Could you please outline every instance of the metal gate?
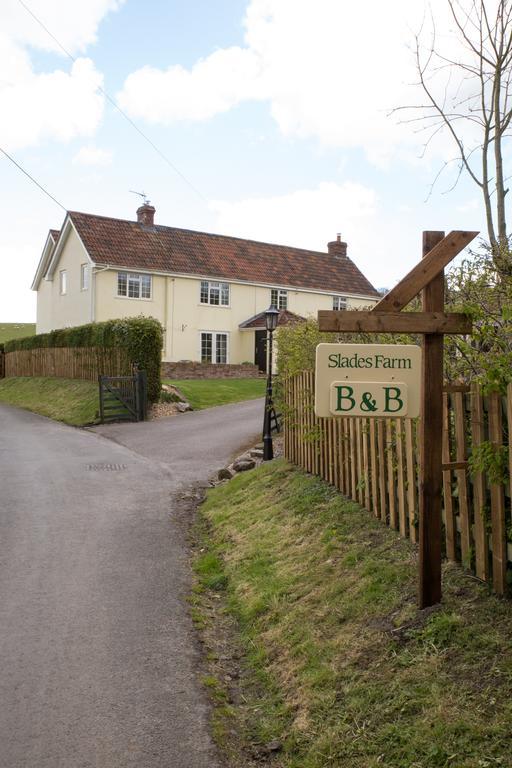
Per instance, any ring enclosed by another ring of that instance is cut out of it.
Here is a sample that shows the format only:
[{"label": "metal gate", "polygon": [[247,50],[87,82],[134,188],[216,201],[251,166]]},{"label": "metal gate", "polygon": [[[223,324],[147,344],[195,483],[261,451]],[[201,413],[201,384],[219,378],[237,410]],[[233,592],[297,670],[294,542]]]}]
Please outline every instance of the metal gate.
[{"label": "metal gate", "polygon": [[99,375],[99,388],[100,418],[102,423],[121,420],[136,421],[144,421],[147,416],[147,379],[145,371],[134,370],[134,374],[130,376],[120,376],[112,377]]}]

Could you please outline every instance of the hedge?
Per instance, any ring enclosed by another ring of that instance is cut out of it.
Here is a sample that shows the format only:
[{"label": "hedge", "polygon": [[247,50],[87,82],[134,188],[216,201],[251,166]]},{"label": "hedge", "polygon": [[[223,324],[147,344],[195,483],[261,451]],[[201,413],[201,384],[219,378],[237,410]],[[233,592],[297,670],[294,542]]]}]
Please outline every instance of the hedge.
[{"label": "hedge", "polygon": [[126,350],[130,361],[135,362],[147,373],[148,385],[148,398],[152,403],[159,399],[161,388],[161,355],[163,343],[163,327],[156,318],[139,316],[135,318],[116,319],[69,328],[55,330],[45,334],[39,334],[5,342],[5,352],[57,347],[89,347],[112,348],[122,347]]}]

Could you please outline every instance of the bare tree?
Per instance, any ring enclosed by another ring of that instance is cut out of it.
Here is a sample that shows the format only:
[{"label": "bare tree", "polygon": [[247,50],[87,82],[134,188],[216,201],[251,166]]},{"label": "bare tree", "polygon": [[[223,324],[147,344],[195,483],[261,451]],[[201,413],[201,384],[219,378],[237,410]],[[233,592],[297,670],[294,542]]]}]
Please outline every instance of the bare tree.
[{"label": "bare tree", "polygon": [[427,130],[426,148],[440,132],[448,132],[456,148],[458,168],[457,182],[464,170],[481,190],[485,207],[488,235],[494,260],[498,263],[508,251],[505,199],[508,191],[504,160],[504,141],[510,134],[512,115],[512,0],[445,0],[453,20],[455,37],[455,54],[444,50],[436,30],[436,19],[432,16],[432,30],[429,44],[425,46],[423,29],[415,38],[415,53],[419,82],[426,98],[423,104],[399,108],[418,110],[420,114],[407,121],[419,124],[421,130]]}]

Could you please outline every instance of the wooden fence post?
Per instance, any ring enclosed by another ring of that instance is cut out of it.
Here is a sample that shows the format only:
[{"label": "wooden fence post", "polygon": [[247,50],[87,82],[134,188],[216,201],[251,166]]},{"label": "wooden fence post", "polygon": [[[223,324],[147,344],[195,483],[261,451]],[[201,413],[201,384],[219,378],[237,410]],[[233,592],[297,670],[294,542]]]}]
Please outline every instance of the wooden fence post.
[{"label": "wooden fence post", "polygon": [[[419,525],[419,604],[421,609],[440,602],[441,596],[441,512],[442,462],[440,449],[442,441],[443,335],[438,333],[425,333],[423,343],[421,411]],[[422,292],[423,312],[444,312],[444,268],[426,285]],[[425,258],[434,247],[444,239],[444,232],[431,232],[423,232],[423,257]]]}]

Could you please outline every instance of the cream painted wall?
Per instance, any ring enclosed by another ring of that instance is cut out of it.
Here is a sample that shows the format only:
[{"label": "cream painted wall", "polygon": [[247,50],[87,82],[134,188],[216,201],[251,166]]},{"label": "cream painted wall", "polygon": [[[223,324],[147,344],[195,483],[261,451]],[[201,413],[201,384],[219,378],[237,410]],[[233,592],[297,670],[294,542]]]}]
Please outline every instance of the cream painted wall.
[{"label": "cream painted wall", "polygon": [[167,312],[166,295],[166,277],[156,275],[152,275],[152,294],[151,299],[134,299],[117,296],[117,270],[104,270],[98,269],[94,277],[95,283],[95,320],[99,322],[111,319],[126,317],[135,317],[140,315],[154,317],[160,321],[165,329]]},{"label": "cream painted wall", "polygon": [[[230,307],[204,305],[200,303],[200,279],[178,278],[168,278],[168,300],[169,316],[167,326],[167,342],[164,356],[165,360],[200,360],[200,331],[214,331],[227,332],[229,336],[228,361],[232,363],[254,362],[254,331],[239,331],[239,324],[268,308],[270,304],[270,288],[230,283]],[[288,307],[290,311],[305,317],[314,316],[319,309],[332,309],[332,295],[315,294],[302,291],[288,291]],[[368,300],[349,299],[348,305],[354,308],[374,303]]]},{"label": "cream painted wall", "polygon": [[[71,228],[50,282],[42,279],[38,290],[37,309],[37,333],[44,332],[55,329],[82,325],[92,321],[91,288],[81,291],[80,284],[81,265],[86,263],[90,265],[89,259],[85,250],[75,231]],[[65,295],[60,295],[60,281],[59,274],[61,270],[65,270],[67,275],[67,291]]]},{"label": "cream painted wall", "polygon": [[52,330],[52,298],[53,294],[52,287],[52,282],[48,281],[43,278],[40,282],[37,293],[36,333],[45,333]]}]

